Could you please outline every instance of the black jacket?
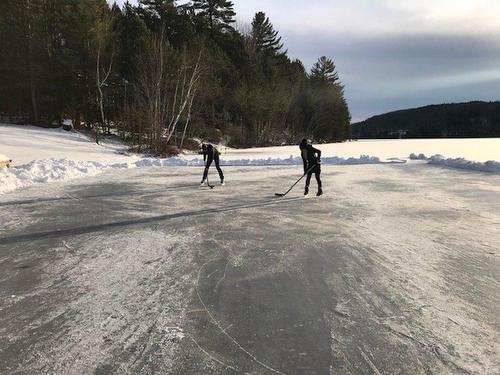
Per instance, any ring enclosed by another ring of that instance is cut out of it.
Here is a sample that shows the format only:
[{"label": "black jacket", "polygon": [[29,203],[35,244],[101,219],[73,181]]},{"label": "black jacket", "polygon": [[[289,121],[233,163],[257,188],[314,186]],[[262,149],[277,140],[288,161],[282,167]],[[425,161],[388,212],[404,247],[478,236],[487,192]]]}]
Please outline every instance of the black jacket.
[{"label": "black jacket", "polygon": [[308,167],[307,166],[307,148],[308,144],[306,139],[303,139],[299,146],[301,152],[301,156],[304,164],[304,168]]},{"label": "black jacket", "polygon": [[311,145],[308,145],[306,148],[305,156],[307,160],[309,167],[313,167],[313,164],[317,164],[321,157],[321,152],[320,150],[315,148]]},{"label": "black jacket", "polygon": [[213,160],[220,155],[219,154],[218,150],[210,144],[208,145],[204,145],[202,146],[203,150],[203,157],[204,161],[209,160]]}]

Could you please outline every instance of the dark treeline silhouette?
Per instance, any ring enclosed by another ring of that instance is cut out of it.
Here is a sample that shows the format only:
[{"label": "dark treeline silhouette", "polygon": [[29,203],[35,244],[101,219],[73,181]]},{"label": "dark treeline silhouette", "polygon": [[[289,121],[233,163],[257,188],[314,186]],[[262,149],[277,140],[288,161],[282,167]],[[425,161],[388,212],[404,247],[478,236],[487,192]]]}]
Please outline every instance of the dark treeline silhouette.
[{"label": "dark treeline silhouette", "polygon": [[413,109],[397,111],[373,117],[361,122],[352,125],[353,137],[361,139],[388,138],[436,138],[459,137],[500,137],[500,102],[486,102],[474,101],[476,102],[434,105]]},{"label": "dark treeline silhouette", "polygon": [[322,56],[308,73],[300,60],[290,60],[278,32],[263,12],[257,12],[250,26],[236,27],[233,3],[227,0],[196,0],[179,3],[173,0],[140,0],[136,7],[127,2],[122,8],[102,0],[1,0],[0,5],[0,120],[45,125],[57,124],[64,117],[72,118],[75,124],[92,132],[98,143],[100,134],[114,132],[141,150],[161,154],[173,147],[187,147],[194,136],[217,142],[223,140],[234,146],[272,145],[293,142],[307,136],[319,142],[346,140],[350,135],[350,115],[343,88],[333,60]]}]

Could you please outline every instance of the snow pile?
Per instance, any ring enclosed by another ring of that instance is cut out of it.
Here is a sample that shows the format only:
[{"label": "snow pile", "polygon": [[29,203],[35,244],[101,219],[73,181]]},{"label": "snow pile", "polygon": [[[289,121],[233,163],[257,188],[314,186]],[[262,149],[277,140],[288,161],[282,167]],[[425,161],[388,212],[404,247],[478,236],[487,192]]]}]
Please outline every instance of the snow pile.
[{"label": "snow pile", "polygon": [[494,161],[479,162],[467,160],[463,158],[447,158],[440,154],[427,157],[423,154],[415,155],[417,154],[411,154],[410,157],[411,160],[423,160],[428,161],[428,164],[435,165],[452,168],[460,169],[483,172],[496,173],[500,173],[500,162]]},{"label": "snow pile", "polygon": [[[203,167],[206,163],[200,158],[189,160],[182,158],[172,158],[166,159],[146,158],[131,163],[125,162],[110,164],[92,161],[78,161],[66,159],[56,159],[36,160],[24,165],[8,169],[0,169],[0,194],[20,188],[32,185],[66,180],[88,176],[93,176],[107,170],[115,170],[135,168],[160,167]],[[290,156],[286,159],[275,158],[257,159],[222,160],[220,165],[229,166],[243,166],[302,165],[302,158]],[[378,157],[362,156],[358,158],[326,157],[322,159],[323,164],[332,165],[346,165],[379,164],[384,163]],[[404,161],[397,160],[389,163],[404,163]]]},{"label": "snow pile", "polygon": [[103,170],[111,168],[118,169],[129,168],[127,163],[107,165],[99,162],[84,162],[65,159],[51,159],[47,160],[35,160],[25,165],[8,169],[0,169],[0,193],[3,193],[27,186],[77,178],[87,176],[92,176],[101,173]]},{"label": "snow pile", "polygon": [[[302,158],[290,156],[289,158],[278,158],[244,159],[239,159],[221,160],[220,163],[223,166],[285,166],[302,165]],[[136,167],[162,167],[175,166],[179,167],[190,166],[204,166],[205,164],[204,160],[200,158],[191,159],[179,158],[162,159],[146,158],[133,163]],[[329,165],[359,165],[363,164],[404,163],[406,161],[397,159],[387,162],[383,162],[377,157],[372,157],[363,155],[358,158],[325,157],[321,158],[322,164]]]},{"label": "snow pile", "polygon": [[471,170],[475,171],[495,173],[500,173],[500,162],[493,161],[481,162],[470,161],[462,158],[458,158],[454,159],[450,158],[446,158],[441,155],[433,155],[429,160],[429,164],[461,169]]}]

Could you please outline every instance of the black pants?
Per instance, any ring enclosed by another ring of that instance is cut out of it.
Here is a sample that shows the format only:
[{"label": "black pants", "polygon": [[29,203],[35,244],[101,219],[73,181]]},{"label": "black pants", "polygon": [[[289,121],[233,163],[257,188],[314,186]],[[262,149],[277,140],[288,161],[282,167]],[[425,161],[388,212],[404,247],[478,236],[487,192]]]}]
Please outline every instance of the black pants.
[{"label": "black pants", "polygon": [[321,170],[321,165],[319,164],[318,163],[315,167],[308,171],[310,172],[307,173],[306,186],[307,187],[309,187],[313,172],[315,174],[316,180],[318,184],[318,189],[321,189],[322,187],[322,183],[320,178]]},{"label": "black pants", "polygon": [[213,161],[214,162],[215,160],[215,165],[219,174],[220,179],[223,180],[224,178],[224,176],[221,167],[220,169],[220,164],[219,155],[217,154],[216,153],[212,159],[212,157],[208,157],[206,164],[205,171],[204,169],[203,181],[207,180],[209,169]]}]

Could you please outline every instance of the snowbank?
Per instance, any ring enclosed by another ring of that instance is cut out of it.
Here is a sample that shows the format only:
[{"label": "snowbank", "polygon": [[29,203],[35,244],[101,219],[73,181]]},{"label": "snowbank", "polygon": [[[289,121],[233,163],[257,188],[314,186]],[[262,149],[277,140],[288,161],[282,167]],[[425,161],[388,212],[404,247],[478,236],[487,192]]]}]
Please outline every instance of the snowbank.
[{"label": "snowbank", "polygon": [[[222,166],[275,166],[302,165],[302,158],[290,156],[289,158],[241,159],[223,160],[219,161]],[[182,158],[160,159],[155,159],[150,158],[140,160],[134,163],[138,167],[148,167],[187,166],[204,166],[205,162],[201,158],[189,159]],[[405,160],[396,160],[385,162],[381,161],[379,157],[372,157],[363,155],[358,158],[324,157],[321,159],[323,164],[332,165],[354,165],[367,164],[398,163],[405,163]]]},{"label": "snowbank", "polygon": [[415,155],[417,154],[411,154],[409,158],[412,160],[423,160],[428,161],[428,164],[441,166],[445,167],[461,169],[474,171],[494,173],[500,173],[500,162],[494,161],[479,162],[467,160],[463,158],[446,158],[440,154],[429,157],[427,157],[423,154]]},{"label": "snowbank", "polygon": [[[107,170],[115,170],[135,168],[160,167],[201,167],[205,165],[204,160],[199,158],[190,160],[182,158],[174,158],[164,159],[146,158],[130,163],[126,162],[110,164],[95,162],[78,161],[66,159],[50,159],[33,161],[27,164],[9,169],[0,170],[0,194],[24,187],[36,184],[41,184],[72,179],[87,176],[93,176]],[[223,166],[245,166],[302,165],[302,158],[290,156],[286,159],[275,158],[261,159],[247,159],[220,161]],[[352,158],[326,157],[322,159],[323,164],[334,165],[345,165],[378,164],[385,163],[376,157],[362,156],[358,158]],[[388,163],[405,163],[399,160]]]},{"label": "snowbank", "polygon": [[108,167],[104,164],[96,162],[81,162],[65,159],[59,160],[52,159],[48,160],[39,160],[33,161],[25,165],[8,169],[0,169],[0,194],[20,188],[35,184],[49,183],[55,181],[66,180],[80,177],[96,175]]}]

